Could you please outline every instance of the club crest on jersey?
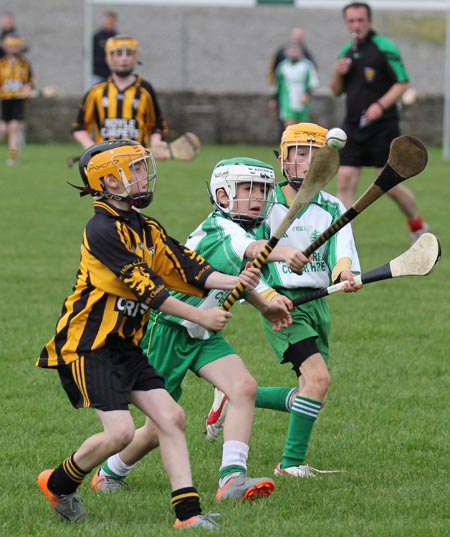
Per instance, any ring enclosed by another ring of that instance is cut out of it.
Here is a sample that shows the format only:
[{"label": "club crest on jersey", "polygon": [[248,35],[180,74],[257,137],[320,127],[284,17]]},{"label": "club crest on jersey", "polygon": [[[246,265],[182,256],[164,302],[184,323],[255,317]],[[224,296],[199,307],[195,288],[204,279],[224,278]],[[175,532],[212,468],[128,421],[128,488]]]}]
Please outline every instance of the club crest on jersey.
[{"label": "club crest on jersey", "polygon": [[364,70],[364,74],[366,82],[373,82],[376,73],[375,69],[369,67],[365,67]]},{"label": "club crest on jersey", "polygon": [[310,240],[311,242],[315,241],[321,234],[321,232],[317,230],[315,230],[311,233]]}]

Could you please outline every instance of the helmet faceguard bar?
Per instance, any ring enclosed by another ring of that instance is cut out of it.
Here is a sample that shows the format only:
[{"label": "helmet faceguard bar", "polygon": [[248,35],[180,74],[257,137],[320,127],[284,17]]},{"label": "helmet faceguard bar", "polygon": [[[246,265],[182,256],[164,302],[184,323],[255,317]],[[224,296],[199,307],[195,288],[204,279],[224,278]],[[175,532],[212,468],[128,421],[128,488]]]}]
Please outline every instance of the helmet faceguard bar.
[{"label": "helmet faceguard bar", "polygon": [[[284,176],[294,189],[298,190],[302,184],[312,158],[313,148],[325,147],[326,143],[326,139],[327,129],[312,123],[301,123],[288,126],[283,133],[280,147],[281,151],[281,170]],[[298,157],[302,147],[307,147],[309,152],[307,158],[300,159]],[[289,149],[294,147],[295,149],[293,160],[288,160]],[[304,162],[296,162],[299,160]],[[290,171],[286,168],[289,167]]]}]

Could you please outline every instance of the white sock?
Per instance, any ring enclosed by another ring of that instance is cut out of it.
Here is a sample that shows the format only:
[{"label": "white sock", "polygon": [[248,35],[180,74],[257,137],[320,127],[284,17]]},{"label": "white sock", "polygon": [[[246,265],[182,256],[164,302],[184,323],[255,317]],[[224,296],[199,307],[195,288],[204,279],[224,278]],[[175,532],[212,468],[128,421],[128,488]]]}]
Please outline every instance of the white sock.
[{"label": "white sock", "polygon": [[100,475],[108,475],[126,478],[129,474],[135,465],[128,465],[124,463],[118,454],[114,454],[108,458],[102,466],[101,470]]},{"label": "white sock", "polygon": [[[242,467],[245,475],[247,468],[247,462],[249,450],[249,446],[243,442],[237,441],[226,441],[223,445],[222,461],[220,469],[231,466],[237,466]],[[230,474],[219,480],[219,487],[221,487],[232,477],[238,476],[241,472]]]}]

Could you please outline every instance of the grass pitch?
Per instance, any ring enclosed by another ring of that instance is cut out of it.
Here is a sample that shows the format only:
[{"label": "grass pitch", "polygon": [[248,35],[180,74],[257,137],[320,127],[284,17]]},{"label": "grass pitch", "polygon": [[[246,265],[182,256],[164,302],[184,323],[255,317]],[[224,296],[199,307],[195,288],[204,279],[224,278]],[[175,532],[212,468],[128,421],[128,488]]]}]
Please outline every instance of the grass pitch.
[{"label": "grass pitch", "polygon": [[[417,198],[421,210],[442,245],[442,260],[431,275],[374,283],[355,295],[336,294],[328,298],[333,316],[330,369],[333,380],[327,403],[314,429],[308,456],[308,463],[322,469],[343,468],[344,472],[308,480],[277,478],[274,496],[257,502],[214,504],[222,444],[209,444],[202,433],[213,390],[203,381],[188,374],[181,401],[188,415],[187,434],[195,483],[201,493],[204,511],[221,512],[220,528],[227,536],[268,535],[314,537],[331,536],[424,537],[449,535],[450,368],[448,356],[450,311],[447,282],[450,267],[448,220],[449,194],[448,163],[442,161],[440,150],[431,149],[429,165],[421,175],[406,182]],[[89,478],[80,489],[89,518],[80,525],[61,524],[34,482],[39,471],[59,463],[100,427],[93,412],[73,410],[63,391],[56,372],[36,369],[33,364],[43,345],[51,338],[63,300],[72,288],[78,264],[82,229],[92,213],[91,199],[80,197],[65,181],[81,183],[76,167],[68,170],[64,159],[80,149],[73,145],[27,145],[19,165],[8,169],[1,158],[1,250],[0,359],[2,406],[2,434],[0,438],[0,527],[2,535],[69,536],[174,535],[169,486],[157,451],[139,463],[130,478],[132,492],[106,496],[97,495],[89,489]],[[205,187],[213,166],[221,158],[244,155],[275,163],[270,147],[206,146],[193,163],[161,162],[155,200],[146,212],[159,219],[171,234],[182,241],[211,209]],[[409,248],[409,236],[402,214],[385,195],[352,223],[363,269],[368,270],[392,259]],[[232,310],[234,317],[225,332],[261,385],[293,385],[295,378],[289,368],[278,365],[262,334],[257,313],[249,307],[237,305]],[[249,462],[249,475],[272,476],[274,465],[280,460],[288,425],[288,414],[257,409]],[[375,177],[368,170],[360,186],[361,194]],[[335,192],[335,180],[327,190]],[[143,418],[135,412],[137,425]]]}]

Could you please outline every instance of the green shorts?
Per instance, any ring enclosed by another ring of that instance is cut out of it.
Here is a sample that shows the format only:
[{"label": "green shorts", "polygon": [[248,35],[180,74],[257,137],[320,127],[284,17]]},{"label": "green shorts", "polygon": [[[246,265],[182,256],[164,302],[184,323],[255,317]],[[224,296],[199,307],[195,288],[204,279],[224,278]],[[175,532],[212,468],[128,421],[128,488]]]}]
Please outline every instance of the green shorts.
[{"label": "green shorts", "polygon": [[[331,322],[329,308],[328,304],[325,298],[321,298],[302,305],[295,308],[291,313],[293,323],[288,327],[277,332],[273,331],[271,323],[261,316],[263,329],[270,344],[276,355],[279,362],[283,363],[285,352],[289,346],[308,338],[315,337],[319,351],[326,363],[328,363],[329,353],[328,339],[329,335]],[[308,293],[313,289],[295,292],[280,289],[280,293],[284,294],[292,299]]]},{"label": "green shorts", "polygon": [[204,366],[219,359],[236,352],[225,339],[222,333],[212,334],[209,339],[203,340],[191,338],[185,328],[179,325],[163,320],[157,316],[152,315],[150,319],[146,334],[141,342],[141,346],[148,358],[149,362],[163,378],[166,388],[173,398],[178,401],[182,393],[181,384],[189,369],[196,374]]},{"label": "green shorts", "polygon": [[299,111],[293,110],[287,107],[280,111],[280,119],[283,121],[288,120],[292,120],[298,123],[303,122],[307,122],[309,119],[309,105],[305,104],[302,110]]}]

